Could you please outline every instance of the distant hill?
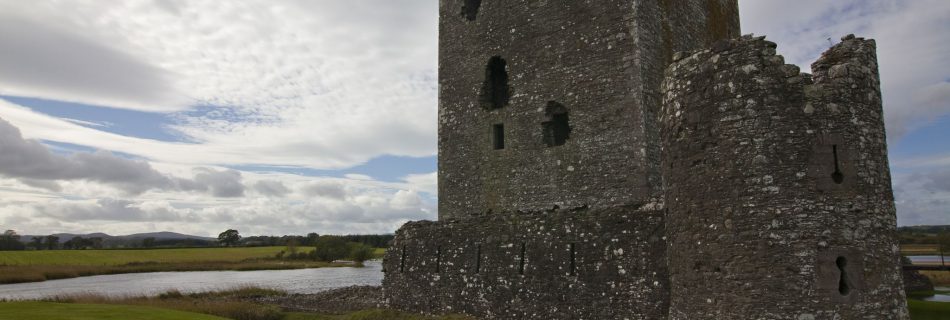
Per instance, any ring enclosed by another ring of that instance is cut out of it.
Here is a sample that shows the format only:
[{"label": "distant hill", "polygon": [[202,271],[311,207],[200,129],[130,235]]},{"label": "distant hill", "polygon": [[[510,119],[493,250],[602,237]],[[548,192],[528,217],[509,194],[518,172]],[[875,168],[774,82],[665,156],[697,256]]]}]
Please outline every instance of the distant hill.
[{"label": "distant hill", "polygon": [[142,233],[127,235],[122,237],[126,238],[135,239],[142,239],[151,237],[157,240],[173,240],[186,239],[199,240],[216,241],[217,238],[188,235],[179,233],[171,232],[163,231],[165,232]]},{"label": "distant hill", "polygon": [[[114,236],[103,233],[77,234],[65,233],[58,233],[52,235],[59,237],[60,243],[71,240],[76,237],[89,238],[94,238],[98,237],[108,242],[112,242],[129,241],[134,240],[139,241],[146,238],[155,238],[155,240],[193,240],[214,241],[218,240],[216,238],[197,236],[165,231],[164,231],[163,232],[141,233],[119,236]],[[45,235],[22,235],[20,239],[21,242],[28,243],[34,237],[45,237]]]}]

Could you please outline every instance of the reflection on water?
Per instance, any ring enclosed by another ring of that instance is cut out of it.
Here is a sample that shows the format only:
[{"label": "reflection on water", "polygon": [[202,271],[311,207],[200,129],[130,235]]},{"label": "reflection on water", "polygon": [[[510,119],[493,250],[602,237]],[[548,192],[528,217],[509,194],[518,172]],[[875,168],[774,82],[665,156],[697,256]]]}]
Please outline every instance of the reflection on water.
[{"label": "reflection on water", "polygon": [[[927,297],[922,297],[919,299],[925,301],[946,302],[950,302],[950,294],[935,294],[935,295]],[[950,292],[950,287],[935,287],[935,291],[946,292]]]},{"label": "reflection on water", "polygon": [[284,290],[290,293],[314,293],[335,288],[357,285],[380,285],[383,277],[380,261],[368,261],[363,268],[347,267],[289,270],[240,271],[162,272],[95,276],[30,283],[0,285],[0,299],[13,300],[34,299],[51,296],[89,293],[112,296],[156,295],[163,292],[174,289],[185,293],[228,289],[243,286],[254,286]]}]

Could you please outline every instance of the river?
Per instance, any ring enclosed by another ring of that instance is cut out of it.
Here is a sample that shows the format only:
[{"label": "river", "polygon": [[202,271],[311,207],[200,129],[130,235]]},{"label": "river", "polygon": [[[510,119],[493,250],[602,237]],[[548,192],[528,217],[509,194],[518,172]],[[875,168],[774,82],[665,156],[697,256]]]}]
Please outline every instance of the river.
[{"label": "river", "polygon": [[368,261],[363,268],[348,267],[287,270],[238,271],[159,272],[93,276],[40,282],[0,285],[0,299],[9,300],[21,300],[88,293],[115,297],[128,296],[155,295],[171,290],[177,290],[184,293],[222,290],[245,286],[252,286],[277,289],[292,293],[314,293],[336,288],[357,285],[380,285],[383,277],[381,261]]}]

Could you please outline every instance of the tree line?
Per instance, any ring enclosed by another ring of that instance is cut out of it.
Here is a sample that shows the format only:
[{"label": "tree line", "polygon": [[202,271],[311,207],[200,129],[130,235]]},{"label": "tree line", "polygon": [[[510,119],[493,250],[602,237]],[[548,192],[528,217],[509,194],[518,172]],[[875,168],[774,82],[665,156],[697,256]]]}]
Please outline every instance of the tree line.
[{"label": "tree line", "polygon": [[23,250],[70,250],[103,249],[152,248],[178,248],[201,247],[230,246],[275,246],[316,247],[323,237],[325,242],[328,236],[338,238],[346,244],[358,243],[373,248],[388,247],[394,236],[390,234],[374,235],[351,235],[329,236],[316,233],[309,233],[305,235],[259,236],[241,237],[237,230],[230,229],[220,234],[218,240],[192,239],[157,239],[153,237],[141,238],[121,238],[83,237],[79,236],[69,239],[61,239],[57,236],[35,236],[25,239],[13,230],[6,230],[0,237],[0,251]]}]

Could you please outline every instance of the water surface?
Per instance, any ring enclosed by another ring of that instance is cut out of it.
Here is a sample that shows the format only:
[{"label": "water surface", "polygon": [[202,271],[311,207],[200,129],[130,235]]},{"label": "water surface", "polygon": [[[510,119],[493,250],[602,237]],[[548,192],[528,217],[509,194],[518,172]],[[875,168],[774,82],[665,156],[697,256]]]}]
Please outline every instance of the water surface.
[{"label": "water surface", "polygon": [[178,290],[184,293],[221,290],[244,286],[253,286],[278,289],[291,293],[314,293],[341,287],[356,285],[381,285],[383,275],[380,261],[368,261],[363,268],[348,267],[287,270],[168,272],[140,273],[94,276],[29,283],[0,285],[0,299],[13,300],[36,299],[46,297],[89,293],[110,296],[128,296],[155,295],[171,290]]}]

